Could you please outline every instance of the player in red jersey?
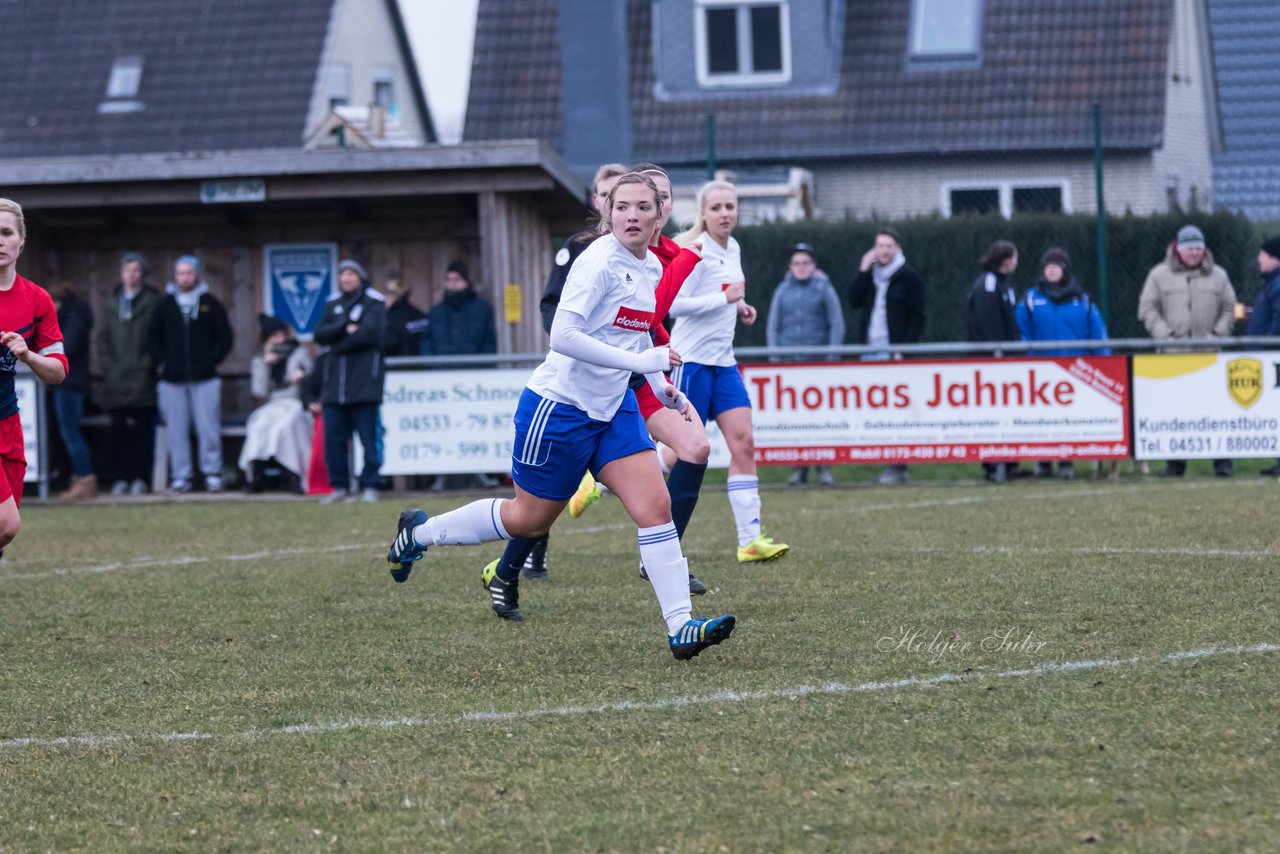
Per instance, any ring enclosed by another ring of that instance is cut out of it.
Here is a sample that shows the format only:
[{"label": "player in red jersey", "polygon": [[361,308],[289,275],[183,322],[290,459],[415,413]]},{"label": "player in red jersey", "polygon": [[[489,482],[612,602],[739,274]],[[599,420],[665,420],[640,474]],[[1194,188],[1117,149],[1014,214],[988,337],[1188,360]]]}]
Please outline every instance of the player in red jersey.
[{"label": "player in red jersey", "polygon": [[61,384],[65,378],[68,367],[54,305],[47,291],[16,273],[16,265],[25,243],[25,222],[21,205],[0,197],[0,345],[0,404],[0,537],[0,555],[17,534],[20,526],[19,510],[26,468],[23,435],[19,418],[15,382],[16,362],[23,362],[39,380],[49,384]]}]

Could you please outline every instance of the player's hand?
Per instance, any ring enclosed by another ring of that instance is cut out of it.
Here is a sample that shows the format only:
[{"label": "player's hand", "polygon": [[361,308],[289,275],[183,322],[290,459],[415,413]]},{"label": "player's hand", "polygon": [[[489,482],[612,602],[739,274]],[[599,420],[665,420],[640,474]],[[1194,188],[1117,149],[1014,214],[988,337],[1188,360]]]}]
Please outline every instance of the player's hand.
[{"label": "player's hand", "polygon": [[745,282],[736,282],[727,285],[724,290],[726,302],[730,304],[739,302],[745,298]]},{"label": "player's hand", "polygon": [[30,354],[29,349],[24,338],[16,332],[10,331],[0,333],[0,343],[7,347],[16,359],[24,363],[28,361]]},{"label": "player's hand", "polygon": [[738,314],[744,325],[748,326],[753,325],[757,318],[757,310],[752,306],[743,301],[738,304]]},{"label": "player's hand", "polygon": [[700,258],[702,257],[702,243],[699,241],[694,241],[685,248],[691,251]]},{"label": "player's hand", "polygon": [[682,365],[682,359],[674,348],[668,347],[668,353],[669,365],[673,368]]},{"label": "player's hand", "polygon": [[687,396],[674,385],[669,383],[664,386],[659,398],[665,407],[677,411],[688,421],[692,421],[692,411]]}]

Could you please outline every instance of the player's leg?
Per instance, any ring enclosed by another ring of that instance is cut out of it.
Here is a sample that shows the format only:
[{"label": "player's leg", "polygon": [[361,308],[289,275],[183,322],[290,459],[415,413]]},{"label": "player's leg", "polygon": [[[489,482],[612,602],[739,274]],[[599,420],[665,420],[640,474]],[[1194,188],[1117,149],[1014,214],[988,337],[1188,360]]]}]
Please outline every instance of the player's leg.
[{"label": "player's leg", "polygon": [[18,534],[20,527],[20,516],[19,511],[26,468],[23,443],[17,414],[8,419],[11,423],[0,426],[0,502],[0,558],[4,549]]},{"label": "player's leg", "polygon": [[[704,425],[698,415],[690,422],[676,411],[663,407],[652,411],[646,419],[646,427],[654,438],[674,451],[677,458],[671,467],[667,481],[672,517],[678,536],[682,539],[697,503],[709,458],[710,448]],[[690,592],[696,595],[704,594],[708,588],[698,579],[690,574]],[[641,574],[646,575],[642,563]]]},{"label": "player's leg", "polygon": [[761,531],[761,507],[755,461],[750,407],[739,406],[719,413],[716,420],[724,436],[730,452],[730,463],[727,490],[736,525],[739,545],[737,556],[740,563],[779,558],[789,550],[787,545],[775,542]]}]

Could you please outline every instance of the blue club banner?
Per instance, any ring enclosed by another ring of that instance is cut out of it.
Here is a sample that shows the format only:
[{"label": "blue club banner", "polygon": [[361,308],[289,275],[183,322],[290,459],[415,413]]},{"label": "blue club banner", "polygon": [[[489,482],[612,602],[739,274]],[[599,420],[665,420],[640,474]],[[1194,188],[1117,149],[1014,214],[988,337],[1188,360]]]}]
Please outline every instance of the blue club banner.
[{"label": "blue club banner", "polygon": [[288,323],[302,340],[310,340],[314,328],[321,315],[325,301],[337,290],[336,276],[337,246],[331,243],[316,244],[278,244],[264,246],[264,312]]}]

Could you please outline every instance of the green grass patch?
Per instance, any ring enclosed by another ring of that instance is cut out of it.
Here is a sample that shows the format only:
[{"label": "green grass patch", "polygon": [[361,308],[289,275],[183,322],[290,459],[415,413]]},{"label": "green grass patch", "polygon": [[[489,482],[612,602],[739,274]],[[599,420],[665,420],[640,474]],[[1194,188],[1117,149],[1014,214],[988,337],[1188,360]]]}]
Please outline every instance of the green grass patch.
[{"label": "green grass patch", "polygon": [[[1001,486],[946,481],[906,488],[770,489],[763,494],[765,527],[793,551],[778,563],[739,566],[725,493],[706,492],[685,542],[692,569],[713,588],[694,611],[738,614],[735,637],[688,664],[672,660],[651,588],[637,577],[633,528],[612,499],[554,530],[550,582],[523,585],[524,624],[502,623],[490,613],[478,572],[502,547],[433,549],[405,586],[392,584],[381,557],[394,530],[396,506],[222,503],[24,509],[24,531],[0,564],[0,851],[161,849],[542,850],[1042,850],[1099,842],[1125,849],[1268,849],[1280,835],[1280,782],[1274,772],[1280,652],[1248,652],[1169,660],[1171,652],[1280,643],[1274,482],[1250,479],[1155,482],[1126,475],[1121,483],[1022,481]],[[1123,663],[1002,676],[1038,665],[1104,659]],[[958,681],[873,687],[867,685],[956,673]],[[451,503],[432,495],[423,506],[436,513]]]}]

